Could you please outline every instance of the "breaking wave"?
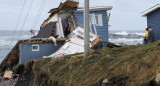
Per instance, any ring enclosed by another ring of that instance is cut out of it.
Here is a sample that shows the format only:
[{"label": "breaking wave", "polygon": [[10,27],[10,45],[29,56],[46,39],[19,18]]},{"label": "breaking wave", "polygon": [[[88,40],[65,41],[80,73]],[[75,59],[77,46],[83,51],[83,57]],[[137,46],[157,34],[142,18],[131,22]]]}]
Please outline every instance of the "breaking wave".
[{"label": "breaking wave", "polygon": [[144,36],[146,34],[141,32],[140,33],[136,32],[135,34],[137,35]]},{"label": "breaking wave", "polygon": [[144,36],[146,34],[142,32],[130,32],[130,33],[126,31],[122,31],[120,32],[113,33],[116,35],[126,35],[124,36],[129,35],[137,35]]},{"label": "breaking wave", "polygon": [[[4,35],[0,35],[0,63],[2,61],[12,48],[17,42],[19,39],[23,39],[27,39],[31,37],[31,35],[29,34],[22,35],[20,38],[19,37],[17,34],[13,39],[13,36],[9,35],[10,36],[6,35],[2,34]],[[12,39],[12,43],[11,41]]]},{"label": "breaking wave", "polygon": [[124,44],[131,45],[142,44],[143,42],[143,38],[145,34],[146,33],[141,32],[143,31],[139,32],[141,31],[136,32],[132,31],[128,32],[130,31],[122,31],[118,32],[111,32],[109,35],[109,41],[114,43],[119,44],[123,43]]},{"label": "breaking wave", "polygon": [[[31,33],[30,35],[29,31],[22,31],[23,32],[20,31],[15,31],[17,32],[13,31],[14,30],[0,30],[0,62],[4,59],[9,52],[17,42],[18,40],[23,39],[27,39],[31,38]],[[14,32],[16,33],[15,34],[13,38],[13,36]],[[21,32],[21,36],[19,38],[20,33]],[[12,39],[12,44],[11,42]]]},{"label": "breaking wave", "polygon": [[124,31],[115,33],[117,35],[128,35],[128,32]]},{"label": "breaking wave", "polygon": [[[4,37],[0,37],[0,46],[9,46],[11,43],[11,46],[14,46],[18,40],[19,39],[18,36],[15,36],[14,38],[11,36],[6,36]],[[22,35],[20,39],[26,39],[30,38],[30,35],[23,35],[23,37]],[[12,39],[12,44],[11,42]]]}]

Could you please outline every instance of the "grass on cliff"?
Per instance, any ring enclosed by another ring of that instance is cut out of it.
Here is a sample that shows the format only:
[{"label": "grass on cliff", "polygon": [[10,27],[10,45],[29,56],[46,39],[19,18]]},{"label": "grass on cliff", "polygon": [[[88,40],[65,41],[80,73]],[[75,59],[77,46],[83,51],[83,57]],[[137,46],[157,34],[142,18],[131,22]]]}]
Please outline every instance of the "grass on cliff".
[{"label": "grass on cliff", "polygon": [[153,80],[154,80],[156,76],[160,71],[160,46],[157,46],[158,41],[157,43],[149,44],[145,45],[133,46],[117,48],[100,50],[94,51],[90,54],[90,56],[84,59],[82,55],[77,55],[67,56],[57,59],[43,59],[35,60],[34,63],[33,70],[35,75],[35,79],[36,83],[40,83],[44,81],[48,83],[49,86],[96,86],[100,86],[102,80],[106,79],[106,78],[113,82],[117,84],[117,86],[136,86],[143,85],[145,86]]}]

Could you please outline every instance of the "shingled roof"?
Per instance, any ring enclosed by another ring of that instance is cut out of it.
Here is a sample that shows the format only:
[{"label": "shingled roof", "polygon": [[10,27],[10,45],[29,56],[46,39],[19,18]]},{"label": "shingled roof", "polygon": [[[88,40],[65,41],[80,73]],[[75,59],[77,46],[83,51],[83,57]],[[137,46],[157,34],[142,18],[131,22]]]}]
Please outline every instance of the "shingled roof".
[{"label": "shingled roof", "polygon": [[56,22],[51,22],[49,23],[43,27],[42,26],[40,30],[37,35],[38,36],[31,37],[34,38],[50,38],[48,37],[53,36],[54,32],[55,32]]}]

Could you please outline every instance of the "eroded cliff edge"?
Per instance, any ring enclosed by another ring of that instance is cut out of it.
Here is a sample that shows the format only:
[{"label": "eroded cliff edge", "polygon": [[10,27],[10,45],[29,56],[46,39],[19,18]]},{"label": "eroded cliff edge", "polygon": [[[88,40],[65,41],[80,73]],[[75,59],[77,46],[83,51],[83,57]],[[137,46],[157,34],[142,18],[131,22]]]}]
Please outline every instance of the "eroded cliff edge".
[{"label": "eroded cliff edge", "polygon": [[159,85],[158,78],[160,76],[156,76],[160,73],[160,46],[157,46],[158,42],[156,42],[156,43],[144,45],[116,48],[93,51],[92,52],[89,57],[85,58],[84,59],[82,54],[73,55],[62,57],[58,59],[40,59],[31,61],[19,66],[17,69],[20,75],[20,76],[15,86],[32,86],[34,85],[38,86],[42,85],[43,86],[101,86],[105,84],[106,86],[110,85],[123,86],[157,86]]}]

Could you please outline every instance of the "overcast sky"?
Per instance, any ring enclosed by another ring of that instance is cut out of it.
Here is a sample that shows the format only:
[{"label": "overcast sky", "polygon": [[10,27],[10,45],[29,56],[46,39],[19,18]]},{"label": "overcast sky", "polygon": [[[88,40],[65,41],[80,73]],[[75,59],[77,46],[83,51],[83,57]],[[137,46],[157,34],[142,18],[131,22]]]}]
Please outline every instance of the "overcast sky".
[{"label": "overcast sky", "polygon": [[[110,22],[109,23],[111,26],[110,30],[144,30],[146,26],[146,18],[142,17],[141,18],[141,13],[146,10],[155,5],[160,3],[160,0],[90,0],[90,6],[94,7],[95,6],[113,6],[113,10],[109,11],[111,14]],[[19,17],[22,6],[25,0],[1,0],[0,7],[0,30],[14,30]],[[30,30],[32,27],[34,22],[39,8],[43,0],[34,0],[33,5],[30,12],[24,27],[23,30]],[[56,8],[62,0],[46,0],[46,4],[45,4],[44,8],[37,25],[35,29],[37,29],[38,30],[40,26],[47,17],[49,16],[48,11],[53,8]],[[23,9],[23,14],[20,21],[21,22],[18,27],[18,29],[21,29],[24,22],[24,19],[29,8],[29,6],[31,2],[31,0],[27,0],[25,7],[24,11]],[[79,0],[80,2],[80,7],[83,7],[84,0]]]}]

